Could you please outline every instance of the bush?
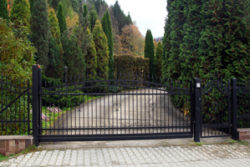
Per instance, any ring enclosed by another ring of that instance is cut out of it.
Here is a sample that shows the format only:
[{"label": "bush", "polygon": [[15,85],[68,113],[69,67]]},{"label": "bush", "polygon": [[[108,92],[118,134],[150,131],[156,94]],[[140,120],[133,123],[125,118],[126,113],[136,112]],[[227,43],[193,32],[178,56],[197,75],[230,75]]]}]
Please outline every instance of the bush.
[{"label": "bush", "polygon": [[140,57],[142,56],[124,55],[118,55],[120,56],[115,56],[115,75],[116,79],[120,79],[133,80],[143,81],[148,76],[149,72],[149,62],[148,58]]}]

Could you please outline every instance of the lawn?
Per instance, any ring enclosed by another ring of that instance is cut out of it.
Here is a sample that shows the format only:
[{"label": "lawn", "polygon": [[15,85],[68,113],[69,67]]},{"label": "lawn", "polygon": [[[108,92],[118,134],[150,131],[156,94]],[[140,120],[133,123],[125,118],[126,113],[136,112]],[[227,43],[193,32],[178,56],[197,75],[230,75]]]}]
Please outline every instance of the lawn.
[{"label": "lawn", "polygon": [[0,154],[0,161],[2,161],[8,158],[8,156],[4,156]]}]

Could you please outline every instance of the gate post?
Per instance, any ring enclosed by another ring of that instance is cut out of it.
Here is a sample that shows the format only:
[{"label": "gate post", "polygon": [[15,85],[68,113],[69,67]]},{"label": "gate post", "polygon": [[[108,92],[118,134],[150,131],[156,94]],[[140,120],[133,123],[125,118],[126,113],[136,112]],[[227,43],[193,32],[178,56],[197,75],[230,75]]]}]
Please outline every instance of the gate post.
[{"label": "gate post", "polygon": [[201,132],[200,134],[201,130],[201,80],[198,78],[194,78],[194,83],[193,88],[194,94],[193,99],[194,119],[194,141],[196,142],[200,142]]},{"label": "gate post", "polygon": [[40,107],[40,97],[39,93],[40,89],[40,76],[41,78],[40,71],[40,66],[38,65],[33,65],[32,68],[32,117],[33,115],[32,120],[33,118],[32,122],[33,132],[34,143],[37,147],[39,144],[39,137],[38,139],[39,131],[39,125]]},{"label": "gate post", "polygon": [[231,128],[232,132],[232,139],[234,140],[238,140],[237,123],[237,114],[238,110],[237,101],[237,78],[236,80],[235,78],[231,80],[231,118],[232,130]]}]

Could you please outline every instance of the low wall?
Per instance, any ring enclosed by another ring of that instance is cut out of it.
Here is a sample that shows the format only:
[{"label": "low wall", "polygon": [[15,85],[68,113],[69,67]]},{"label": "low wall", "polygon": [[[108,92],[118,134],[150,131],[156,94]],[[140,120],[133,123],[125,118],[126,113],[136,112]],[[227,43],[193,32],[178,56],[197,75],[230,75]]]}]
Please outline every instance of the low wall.
[{"label": "low wall", "polygon": [[241,129],[237,129],[237,130],[239,134],[239,140],[249,141],[250,143],[250,128],[239,128]]},{"label": "low wall", "polygon": [[9,155],[18,153],[22,151],[28,147],[32,145],[33,145],[33,137],[31,136],[0,136],[0,154],[7,156]]}]

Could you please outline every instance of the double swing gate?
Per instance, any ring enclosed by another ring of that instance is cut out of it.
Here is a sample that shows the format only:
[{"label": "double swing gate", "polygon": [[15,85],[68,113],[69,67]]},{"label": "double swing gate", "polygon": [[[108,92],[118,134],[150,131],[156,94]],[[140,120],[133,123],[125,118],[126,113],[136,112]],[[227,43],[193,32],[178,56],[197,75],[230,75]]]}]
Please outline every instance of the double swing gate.
[{"label": "double swing gate", "polygon": [[0,131],[0,135],[26,135],[33,134],[36,146],[39,142],[50,141],[75,141],[98,140],[116,140],[139,139],[182,138],[190,138],[194,137],[194,142],[199,142],[201,137],[213,137],[230,136],[234,139],[237,139],[237,125],[241,127],[249,124],[244,120],[250,120],[249,113],[249,84],[241,83],[234,79],[229,82],[224,82],[216,80],[207,81],[203,83],[197,78],[190,82],[162,81],[152,78],[148,79],[136,76],[130,77],[124,77],[116,76],[116,80],[85,80],[75,79],[71,81],[63,82],[48,82],[41,79],[41,72],[39,66],[33,65],[32,90],[29,85],[29,82],[19,85],[13,81],[8,82],[1,78],[0,90],[1,92]]}]

